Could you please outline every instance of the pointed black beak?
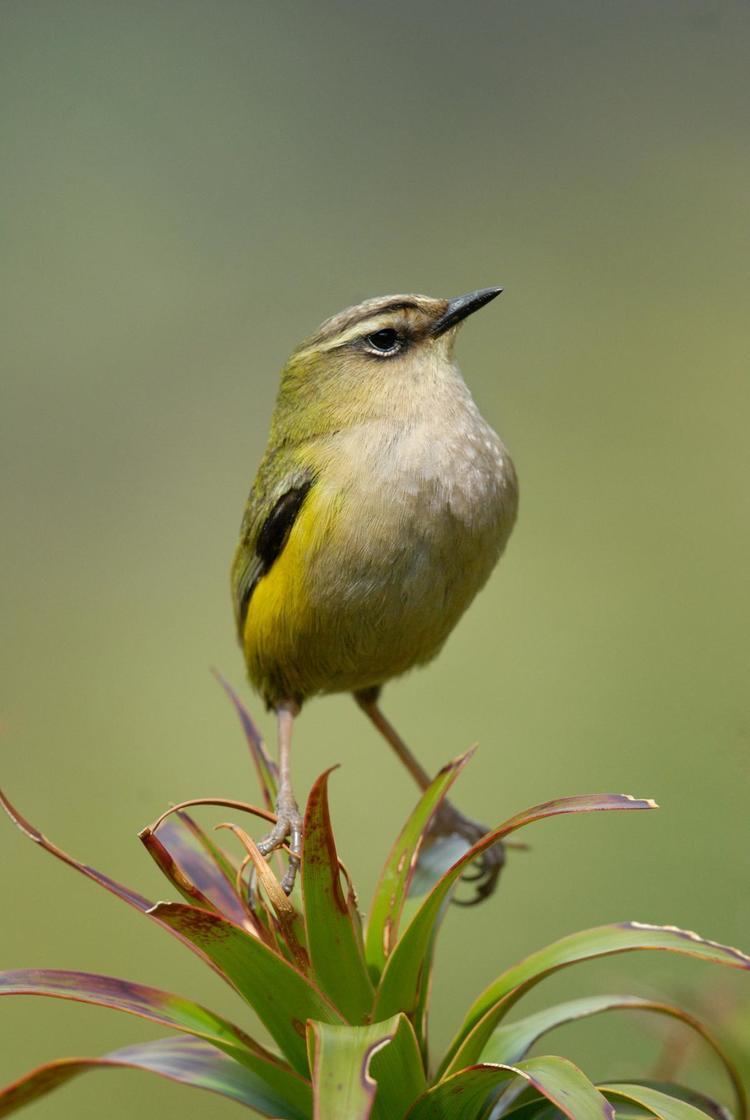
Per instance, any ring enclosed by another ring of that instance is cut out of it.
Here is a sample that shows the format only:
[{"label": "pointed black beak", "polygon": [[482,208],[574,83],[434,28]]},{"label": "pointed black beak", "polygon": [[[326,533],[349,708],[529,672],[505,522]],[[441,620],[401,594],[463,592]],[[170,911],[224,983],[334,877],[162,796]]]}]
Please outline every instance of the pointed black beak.
[{"label": "pointed black beak", "polygon": [[449,300],[445,311],[432,325],[429,333],[434,337],[438,337],[470,315],[494,299],[504,290],[500,287],[492,287],[475,291]]}]

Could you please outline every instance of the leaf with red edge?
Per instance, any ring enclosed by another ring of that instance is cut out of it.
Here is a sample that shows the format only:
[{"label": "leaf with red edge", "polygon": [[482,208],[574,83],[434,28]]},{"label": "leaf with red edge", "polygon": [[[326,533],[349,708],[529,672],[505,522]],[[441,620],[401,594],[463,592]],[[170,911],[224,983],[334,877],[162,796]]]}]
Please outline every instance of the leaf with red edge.
[{"label": "leaf with red edge", "polygon": [[444,766],[419,800],[389,854],[381,873],[371,904],[366,933],[366,955],[369,966],[379,975],[398,937],[399,926],[409,889],[429,825],[459,774],[474,752],[470,751]]},{"label": "leaf with red edge", "polygon": [[235,885],[237,868],[230,858],[196,821],[190,814],[183,810],[178,810],[175,814],[188,831],[232,887]]},{"label": "leaf with red edge", "polygon": [[534,953],[501,974],[477,999],[471,1007],[460,1030],[448,1049],[442,1068],[446,1071],[452,1071],[476,1061],[497,1025],[519,998],[546,976],[575,963],[628,951],[651,950],[670,951],[741,969],[750,969],[750,957],[739,950],[704,939],[695,933],[672,927],[633,922],[598,927],[572,934]]},{"label": "leaf with red edge", "polygon": [[0,790],[0,803],[14,824],[43,849],[103,887],[143,913],[147,912],[153,904],[148,899],[93,868],[75,859],[51,841],[22,815],[9,800],[4,793]]},{"label": "leaf with red edge", "polygon": [[255,768],[264,802],[269,810],[274,811],[278,790],[278,768],[267,752],[264,741],[249,712],[233,688],[218,671],[214,670],[214,674],[231,701],[240,720],[250,751]]},{"label": "leaf with red edge", "polygon": [[312,1106],[310,1084],[290,1071],[283,1087],[270,1085],[255,1073],[204,1042],[195,1039],[178,1037],[163,1039],[125,1047],[98,1058],[77,1058],[63,1059],[42,1065],[0,1091],[0,1117],[5,1117],[80,1075],[97,1069],[128,1068],[153,1072],[173,1081],[192,1087],[205,1089],[249,1107],[264,1116],[284,1120],[309,1120]]},{"label": "leaf with red edge", "polygon": [[[228,808],[255,816],[266,822],[275,823],[275,816],[268,811],[240,800],[214,797],[205,797],[186,800],[170,807],[157,818],[155,822],[141,831],[138,835],[156,862],[187,900],[215,910],[254,933],[269,945],[275,945],[275,938],[263,915],[247,906],[238,893],[238,875],[228,858],[185,811],[185,807],[208,806]],[[187,830],[169,846],[173,850],[178,847],[209,897],[204,898],[198,884],[190,879],[161,840],[173,817],[177,817]],[[198,845],[198,851],[190,847],[188,837],[194,838]]]},{"label": "leaf with red edge", "polygon": [[319,986],[341,1011],[349,1022],[362,1023],[372,1010],[374,993],[365,962],[360,922],[353,903],[343,889],[339,861],[332,830],[328,801],[329,770],[315,782],[308,797],[303,834],[303,855],[301,875],[307,946],[314,974]]},{"label": "leaf with red edge", "polygon": [[386,1018],[400,1010],[412,1016],[419,1003],[422,985],[429,983],[430,973],[429,951],[441,910],[464,871],[475,858],[499,840],[531,823],[559,815],[599,811],[649,809],[655,807],[653,801],[636,799],[629,795],[593,794],[550,801],[532,807],[514,816],[490,832],[468,850],[441,878],[422,903],[388,959],[379,986],[374,1013],[377,1018]]},{"label": "leaf with red edge", "polygon": [[331,1023],[343,1023],[343,1017],[322,992],[295,967],[260,941],[213,912],[182,904],[160,902],[154,909],[154,915],[182,935],[209,957],[220,973],[251,1005],[294,1068],[303,1075],[307,1075],[307,1055],[305,1039],[305,1022],[310,1019]]},{"label": "leaf with red edge", "polygon": [[121,899],[159,924],[171,934],[198,954],[202,960],[218,971],[209,957],[177,930],[162,922],[154,912],[154,904],[143,896],[93,868],[77,860],[56,845],[26,819],[12,804],[0,790],[0,803],[16,826],[43,849]]},{"label": "leaf with red edge", "polygon": [[476,1120],[493,1093],[507,1083],[520,1077],[572,1120],[615,1120],[615,1111],[605,1098],[576,1065],[565,1059],[553,1056],[528,1059],[515,1065],[476,1065],[463,1070],[440,1082],[424,1094],[406,1114],[406,1120]]},{"label": "leaf with red edge", "polygon": [[19,995],[43,996],[102,1006],[131,1014],[169,1028],[179,1030],[212,1043],[240,1061],[249,1063],[251,1067],[257,1062],[282,1068],[278,1060],[238,1027],[204,1007],[172,993],[118,978],[74,971],[31,969],[0,972],[0,996]]},{"label": "leaf with red edge", "polygon": [[179,813],[161,824],[157,833],[146,827],[139,833],[139,837],[151,856],[167,877],[188,902],[214,910],[258,936],[263,936],[263,930],[238,895],[233,882],[227,878],[223,868],[198,842],[193,831],[186,826]]}]

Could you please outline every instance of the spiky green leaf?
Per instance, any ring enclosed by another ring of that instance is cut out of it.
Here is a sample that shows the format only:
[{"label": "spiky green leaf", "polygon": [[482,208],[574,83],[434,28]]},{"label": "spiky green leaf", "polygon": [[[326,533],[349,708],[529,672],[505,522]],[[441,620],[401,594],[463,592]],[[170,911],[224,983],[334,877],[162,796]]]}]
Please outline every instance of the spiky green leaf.
[{"label": "spiky green leaf", "polygon": [[366,933],[366,954],[369,967],[379,976],[398,937],[400,920],[427,828],[461,770],[474,752],[468,752],[442,768],[416,805],[389,854],[381,873],[371,904]]},{"label": "spiky green leaf", "polygon": [[183,904],[159,903],[153,910],[159,920],[177,931],[198,948],[211,960],[220,973],[252,1006],[293,1067],[304,1076],[308,1073],[304,1025],[309,1018],[329,1023],[343,1023],[343,1017],[318,988],[290,963],[253,936],[212,912]]},{"label": "spiky green leaf", "polygon": [[328,786],[329,770],[316,781],[309,794],[305,816],[303,857],[301,874],[307,947],[316,981],[350,1023],[362,1023],[372,1010],[374,993],[365,962],[361,925],[353,898],[347,896],[342,885],[339,861],[331,825],[328,801]]}]

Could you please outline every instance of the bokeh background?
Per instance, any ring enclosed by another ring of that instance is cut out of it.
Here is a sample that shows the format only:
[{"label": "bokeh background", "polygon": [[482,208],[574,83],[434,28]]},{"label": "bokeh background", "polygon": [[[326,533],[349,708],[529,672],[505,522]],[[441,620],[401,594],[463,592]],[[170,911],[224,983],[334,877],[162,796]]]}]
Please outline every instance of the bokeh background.
[{"label": "bokeh background", "polygon": [[[457,795],[460,805],[490,823],[546,797],[607,789],[657,797],[659,814],[552,821],[527,835],[534,850],[513,855],[498,895],[482,909],[451,913],[440,945],[434,1033],[445,1042],[467,1002],[510,960],[574,929],[622,918],[681,924],[727,942],[750,946],[748,810],[748,246],[750,9],[744,0],[591,0],[262,3],[119,3],[4,0],[0,14],[2,404],[0,408],[2,782],[24,811],[62,846],[149,894],[165,893],[135,833],[173,800],[204,794],[252,797],[253,782],[242,738],[209,666],[243,684],[228,595],[228,568],[246,494],[263,447],[279,371],[290,348],[326,315],[372,294],[414,290],[446,295],[501,282],[506,294],[464,329],[458,356],[482,409],[513,449],[522,485],[521,517],[502,566],[433,666],[388,688],[387,710],[432,770],[476,740],[481,748]],[[182,992],[240,1020],[244,1012],[216,978],[137,915],[44,855],[6,823],[2,830],[2,964],[106,971]],[[366,900],[391,839],[414,800],[414,789],[347,697],[312,702],[298,727],[296,761],[298,790],[336,761],[332,808],[340,844]],[[161,1032],[102,1010],[29,999],[0,1005],[2,1080],[54,1055],[93,1054]],[[189,1117],[240,1115],[239,1107],[134,1073],[85,1078],[32,1107],[35,1118],[131,1117],[137,1109]],[[563,974],[527,1002],[608,989],[742,1001],[747,977],[646,953]],[[594,1073],[623,1076],[649,1065],[661,1044],[644,1022],[608,1020],[579,1027],[553,1041]]]}]

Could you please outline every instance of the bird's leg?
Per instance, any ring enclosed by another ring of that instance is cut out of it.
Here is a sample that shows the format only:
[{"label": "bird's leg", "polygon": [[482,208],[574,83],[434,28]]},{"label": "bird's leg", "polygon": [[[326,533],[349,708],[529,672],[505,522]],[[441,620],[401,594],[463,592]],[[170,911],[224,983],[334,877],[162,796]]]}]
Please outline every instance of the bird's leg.
[{"label": "bird's leg", "polygon": [[355,700],[371,721],[376,728],[383,736],[414,779],[417,784],[423,791],[427,789],[432,780],[393,726],[380,709],[379,703],[380,687],[376,687],[354,693]]},{"label": "bird's leg", "polygon": [[[375,687],[353,694],[358,704],[391,747],[422,790],[426,789],[432,780],[379,707],[380,687]],[[442,803],[429,827],[429,834],[434,838],[457,835],[472,845],[489,831],[487,827],[465,816],[447,800]],[[478,903],[493,894],[500,874],[505,862],[504,846],[498,842],[479,856],[477,870],[463,877],[475,883],[475,896],[467,905]]]},{"label": "bird's leg", "polygon": [[303,819],[300,813],[293,791],[291,777],[291,739],[294,719],[299,712],[299,705],[291,701],[279,704],[276,710],[277,718],[279,750],[279,785],[276,806],[277,820],[271,832],[258,843],[258,849],[265,856],[284,845],[285,840],[289,837],[290,858],[287,870],[281,882],[282,889],[289,895],[292,891],[301,860]]}]

